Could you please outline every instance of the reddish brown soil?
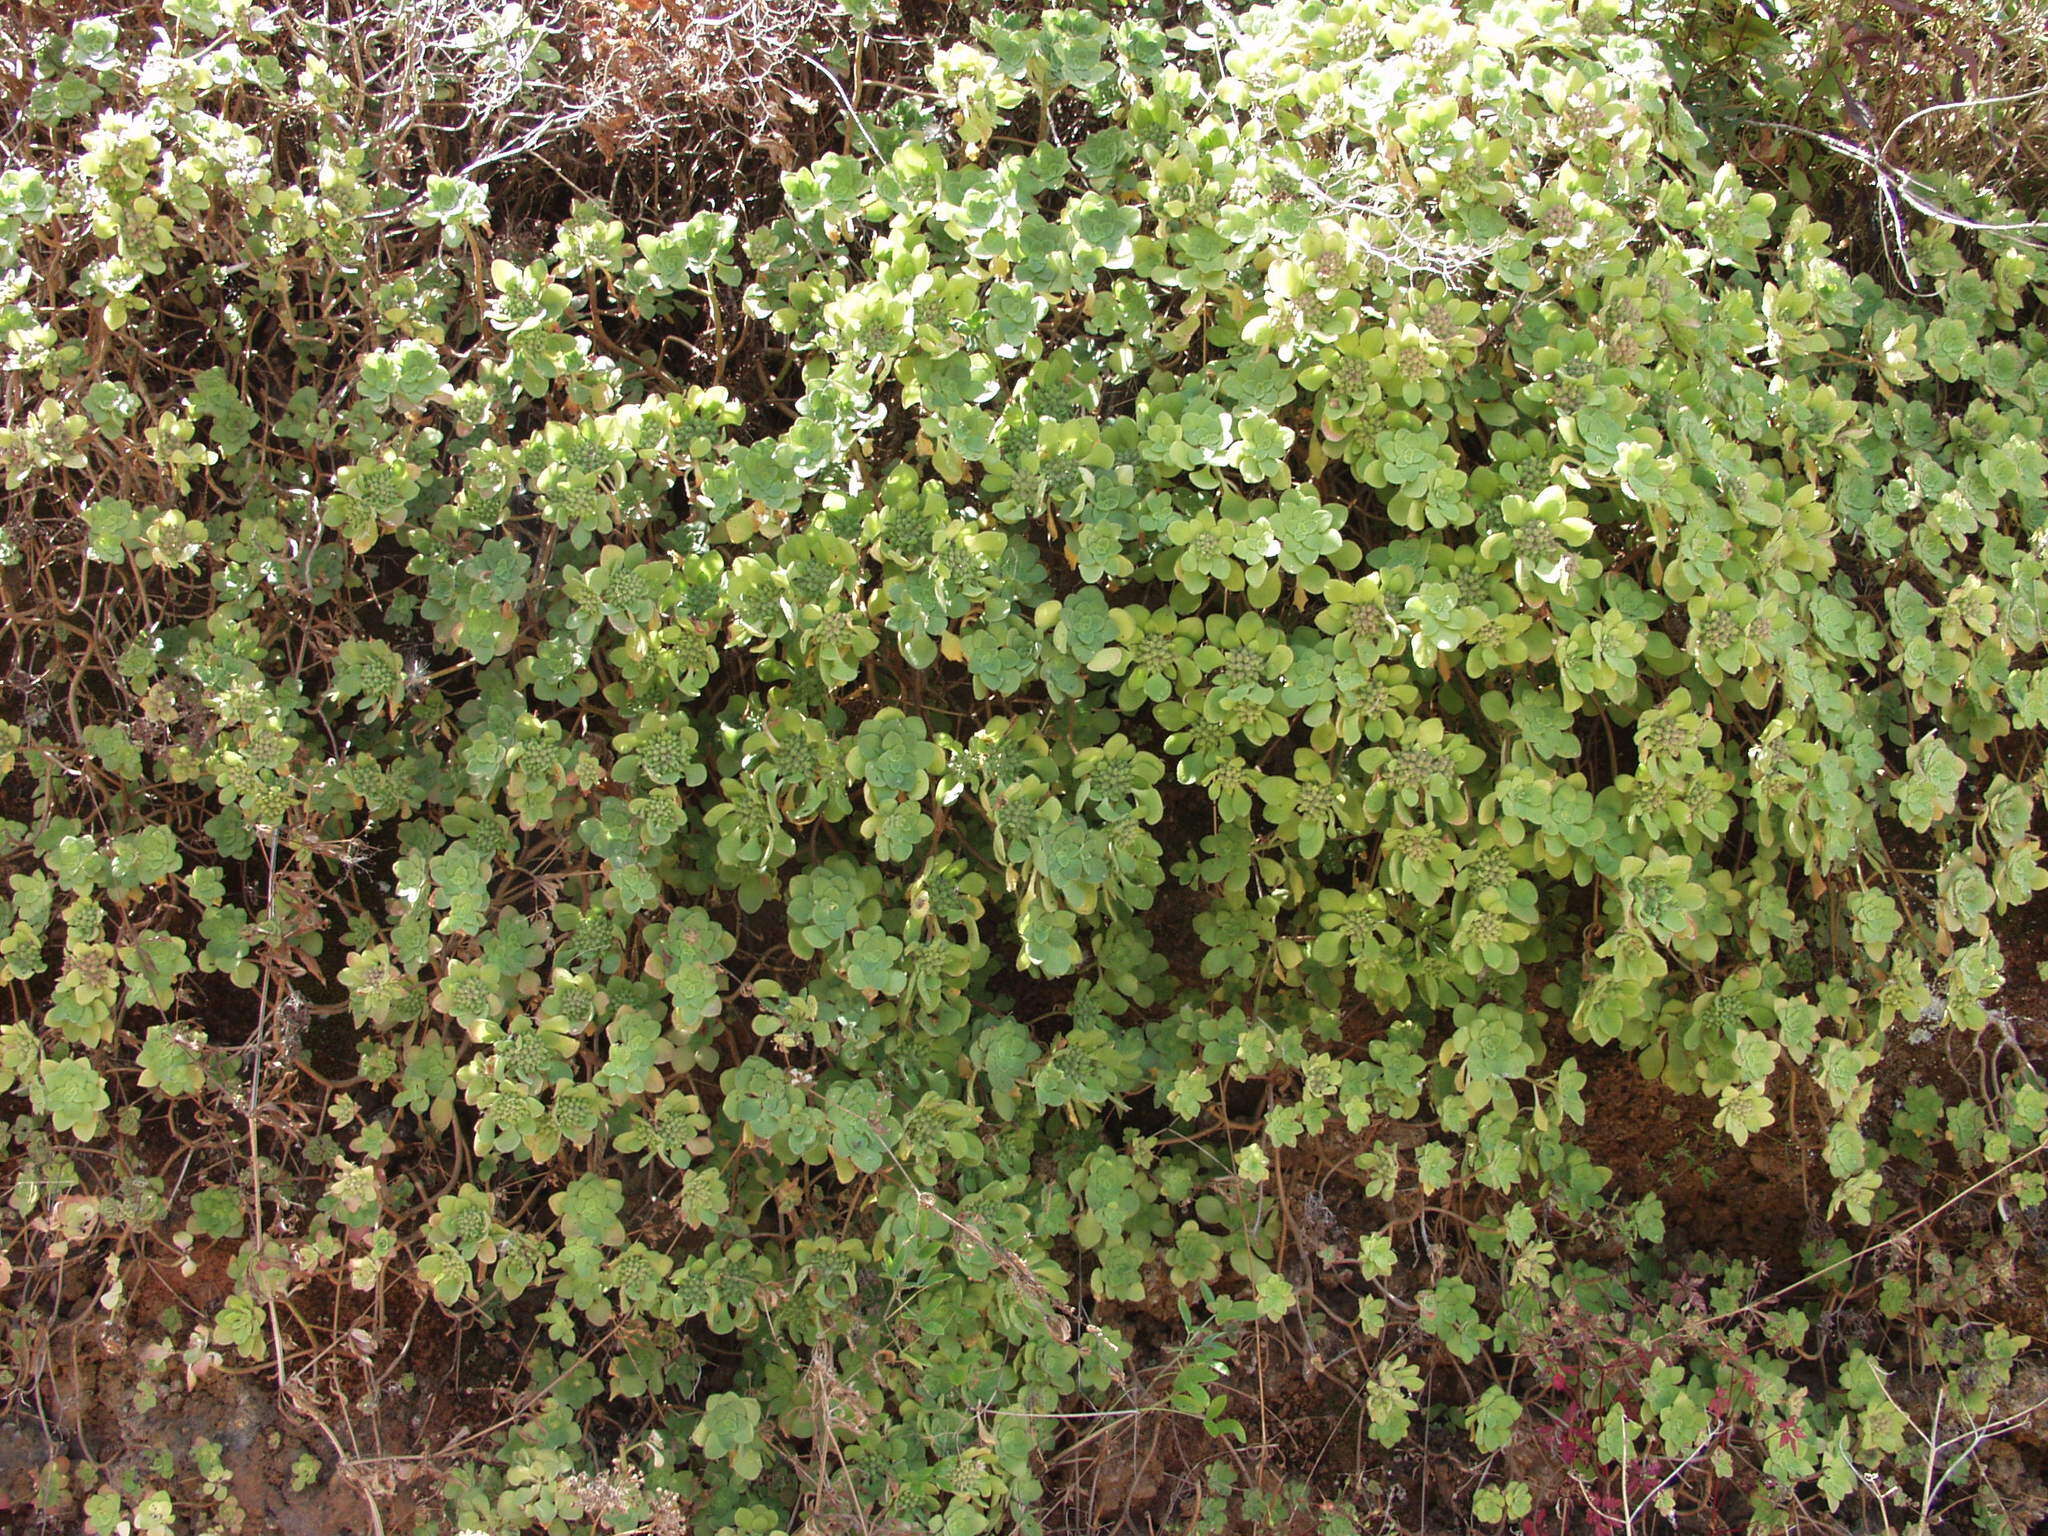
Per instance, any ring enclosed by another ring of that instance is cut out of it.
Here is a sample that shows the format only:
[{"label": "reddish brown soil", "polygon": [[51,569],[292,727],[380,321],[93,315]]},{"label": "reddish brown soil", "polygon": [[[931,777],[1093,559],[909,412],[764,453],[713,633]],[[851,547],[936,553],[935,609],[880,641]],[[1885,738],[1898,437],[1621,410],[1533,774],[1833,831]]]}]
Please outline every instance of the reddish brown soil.
[{"label": "reddish brown soil", "polygon": [[[436,1516],[432,1453],[466,1430],[480,1431],[496,1411],[496,1392],[463,1384],[457,1334],[429,1308],[380,1330],[363,1295],[295,1293],[292,1304],[338,1344],[322,1360],[294,1350],[293,1375],[280,1394],[273,1365],[228,1358],[190,1378],[179,1356],[196,1320],[209,1316],[231,1289],[225,1263],[229,1244],[202,1251],[189,1277],[172,1264],[143,1265],[134,1281],[129,1330],[101,1318],[83,1286],[75,1309],[48,1329],[44,1373],[29,1396],[33,1407],[0,1421],[0,1532],[77,1530],[77,1500],[133,1472],[145,1487],[169,1487],[185,1502],[193,1494],[190,1449],[204,1439],[217,1444],[247,1531],[293,1536],[394,1536]],[[50,1462],[61,1466],[71,1484],[72,1506],[35,1513],[35,1486]],[[295,1469],[308,1454],[320,1464],[309,1486],[296,1488]],[[152,1466],[166,1451],[179,1457],[175,1476],[165,1479]],[[204,1519],[210,1512],[195,1502],[188,1512]]]},{"label": "reddish brown soil", "polygon": [[1679,1253],[1692,1250],[1762,1262],[1772,1275],[1788,1278],[1799,1266],[1801,1245],[1820,1234],[1811,1228],[1829,1185],[1817,1145],[1796,1118],[1781,1114],[1778,1122],[1738,1148],[1712,1126],[1714,1104],[1644,1079],[1631,1059],[1617,1058],[1589,1068],[1585,1124],[1578,1138],[1595,1162],[1614,1172],[1613,1190],[1625,1201],[1655,1193],[1665,1208],[1668,1245]]}]

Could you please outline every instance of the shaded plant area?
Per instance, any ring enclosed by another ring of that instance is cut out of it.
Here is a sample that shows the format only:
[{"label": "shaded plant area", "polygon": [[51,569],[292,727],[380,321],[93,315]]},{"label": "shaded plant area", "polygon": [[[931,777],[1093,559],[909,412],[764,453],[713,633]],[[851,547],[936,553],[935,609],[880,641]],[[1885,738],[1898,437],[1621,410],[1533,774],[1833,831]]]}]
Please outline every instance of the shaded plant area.
[{"label": "shaded plant area", "polygon": [[[2027,1531],[2046,1517],[2048,1193],[2039,807],[2048,601],[2048,270],[2025,218],[2025,153],[1977,160],[1872,82],[1882,48],[1840,19],[1542,0],[958,8],[794,0],[167,4],[124,10],[19,5],[0,30],[0,1233],[0,1512],[24,1528],[127,1532],[1108,1533]],[[1873,243],[1850,218],[1872,164],[1828,143],[1827,111],[1855,98],[1867,147],[1926,157]],[[1883,46],[1963,50],[1917,12]]]}]

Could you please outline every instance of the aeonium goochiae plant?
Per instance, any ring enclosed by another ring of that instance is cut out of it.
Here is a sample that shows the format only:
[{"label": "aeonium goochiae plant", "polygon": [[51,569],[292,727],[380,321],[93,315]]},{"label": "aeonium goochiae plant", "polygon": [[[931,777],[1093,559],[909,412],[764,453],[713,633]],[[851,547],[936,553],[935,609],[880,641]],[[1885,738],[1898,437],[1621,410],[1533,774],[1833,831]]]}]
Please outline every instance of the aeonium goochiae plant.
[{"label": "aeonium goochiae plant", "polygon": [[[1218,1532],[1312,1498],[1325,1528],[2027,1530],[2044,1506],[2005,1449],[2039,1430],[2048,1384],[2015,1298],[2038,1272],[2048,1099],[2001,993],[2010,916],[2036,893],[2048,586],[2048,267],[2005,209],[1909,231],[1920,297],[1852,267],[1808,206],[1749,182],[1684,103],[1694,69],[1657,18],[1607,0],[1088,7],[980,15],[759,206],[629,220],[590,188],[539,215],[515,153],[431,154],[333,30],[246,0],[165,0],[162,27],[95,15],[40,33],[0,208],[10,718],[0,725],[0,1084],[10,1095],[12,1306],[40,1305],[60,1264],[84,1265],[116,1318],[163,1265],[211,1281],[137,1324],[187,1394],[232,1375],[328,1429],[305,1453],[377,1506],[417,1455],[461,1530],[777,1532],[880,1519],[951,1536],[1111,1525],[1098,1458],[1184,1457],[1178,1519]],[[436,1447],[371,1453],[405,1316],[518,1341],[492,1409]],[[1682,1122],[1653,1172],[1798,1156],[1805,1221],[1786,1243],[1713,1242],[1623,1160],[1638,1102]],[[218,1455],[158,1488],[82,1458],[39,1495],[99,1531],[216,1528]],[[511,3],[463,34],[495,92],[463,132],[542,120],[553,12]],[[1353,1451],[1345,1479],[1270,1433],[1281,1374]],[[1942,1041],[1975,1051],[1969,1079],[1915,1078]]]}]

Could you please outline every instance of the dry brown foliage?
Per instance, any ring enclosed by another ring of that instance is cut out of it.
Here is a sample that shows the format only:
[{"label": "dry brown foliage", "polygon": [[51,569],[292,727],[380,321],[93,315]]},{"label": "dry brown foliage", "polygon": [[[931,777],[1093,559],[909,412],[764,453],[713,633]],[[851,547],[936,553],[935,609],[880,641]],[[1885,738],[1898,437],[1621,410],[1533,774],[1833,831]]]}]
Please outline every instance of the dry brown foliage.
[{"label": "dry brown foliage", "polygon": [[792,125],[815,114],[821,104],[809,91],[825,85],[823,64],[815,61],[844,22],[832,0],[569,0],[570,31],[580,42],[578,95],[589,114],[589,132],[607,155],[641,148],[681,127],[736,129],[783,166],[796,163]]},{"label": "dry brown foliage", "polygon": [[1830,26],[1847,82],[1842,128],[1904,171],[1957,174],[1988,190],[2002,192],[2021,208],[2038,209],[2048,202],[2048,0],[1845,0]]}]

